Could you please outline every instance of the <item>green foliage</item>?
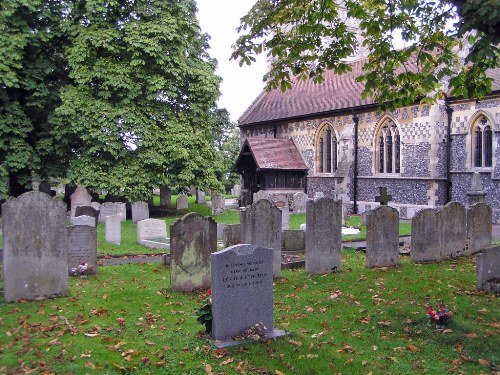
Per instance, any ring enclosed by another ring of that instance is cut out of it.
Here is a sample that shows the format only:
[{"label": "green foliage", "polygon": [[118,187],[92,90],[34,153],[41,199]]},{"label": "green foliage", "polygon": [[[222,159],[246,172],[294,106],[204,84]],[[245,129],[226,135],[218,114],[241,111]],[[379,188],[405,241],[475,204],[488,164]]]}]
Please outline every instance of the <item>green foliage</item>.
[{"label": "green foliage", "polygon": [[[359,46],[356,34],[351,25],[359,25],[364,46],[369,50],[369,56],[364,66],[364,73],[357,78],[366,85],[362,97],[371,97],[385,110],[411,104],[419,100],[431,104],[442,97],[441,84],[449,76],[453,95],[468,97],[479,97],[491,92],[491,80],[486,77],[485,70],[499,66],[499,54],[498,11],[498,0],[482,1],[454,1],[459,4],[458,13],[451,0],[430,1],[404,0],[349,0],[343,3],[320,0],[305,1],[301,0],[279,1],[258,0],[248,14],[241,19],[240,31],[245,31],[235,44],[232,59],[240,59],[240,64],[250,64],[255,60],[254,55],[266,52],[272,60],[271,69],[265,77],[268,89],[279,87],[284,91],[292,87],[293,79],[311,79],[315,82],[321,82],[324,70],[333,70],[340,75],[351,69],[345,59],[353,54]],[[466,65],[460,64],[458,51],[466,37],[471,45],[465,61]],[[398,34],[409,47],[396,50],[396,38]]]}]

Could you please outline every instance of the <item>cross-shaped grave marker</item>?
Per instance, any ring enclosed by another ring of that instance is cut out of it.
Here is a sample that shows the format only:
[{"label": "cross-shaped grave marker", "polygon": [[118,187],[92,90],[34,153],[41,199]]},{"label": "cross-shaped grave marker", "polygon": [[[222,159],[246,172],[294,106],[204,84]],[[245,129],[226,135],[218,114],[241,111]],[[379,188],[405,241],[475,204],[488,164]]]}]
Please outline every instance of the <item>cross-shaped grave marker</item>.
[{"label": "cross-shaped grave marker", "polygon": [[392,195],[388,195],[387,192],[387,188],[385,187],[379,187],[379,194],[381,195],[375,196],[375,201],[380,203],[380,205],[387,205],[389,201],[393,200],[392,199]]}]

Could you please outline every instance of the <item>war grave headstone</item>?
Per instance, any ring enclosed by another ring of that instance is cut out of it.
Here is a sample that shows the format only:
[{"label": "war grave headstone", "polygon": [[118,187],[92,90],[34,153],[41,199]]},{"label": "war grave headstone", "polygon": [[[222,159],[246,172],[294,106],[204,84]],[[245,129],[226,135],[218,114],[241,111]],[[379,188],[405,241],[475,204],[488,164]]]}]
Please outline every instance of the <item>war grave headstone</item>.
[{"label": "war grave headstone", "polygon": [[273,273],[274,277],[281,277],[281,250],[282,242],[281,238],[282,234],[282,212],[267,199],[260,199],[247,208],[240,211],[241,235],[241,242],[245,244],[250,244],[273,249]]},{"label": "war grave headstone", "polygon": [[366,237],[366,266],[370,268],[375,267],[380,267],[397,266],[399,263],[399,215],[396,209],[385,205],[381,205],[375,209],[367,216]]},{"label": "war grave headstone", "polygon": [[225,248],[231,246],[236,245],[241,243],[241,224],[226,224],[224,228],[222,239],[224,249]]},{"label": "war grave headstone", "polygon": [[244,335],[245,331],[258,325],[264,335],[263,339],[268,339],[283,336],[285,331],[273,329],[273,274],[272,263],[274,255],[272,249],[248,244],[242,244],[230,247],[211,255],[212,313],[213,318],[212,331],[212,338],[219,341],[214,344],[220,348],[240,344],[241,341],[230,340],[236,336]]},{"label": "war grave headstone", "polygon": [[302,192],[298,192],[293,195],[293,212],[296,214],[301,214],[306,213],[307,194],[306,194]]},{"label": "war grave headstone", "polygon": [[97,228],[84,225],[73,225],[68,227],[67,226],[68,244],[67,256],[68,258],[68,271],[69,275],[76,275],[77,273],[78,266],[86,263],[89,267],[85,273],[93,274],[97,273]]},{"label": "war grave headstone", "polygon": [[323,197],[307,203],[306,222],[306,235],[305,242],[306,252],[305,269],[308,274],[321,274],[333,272],[339,272],[341,269],[341,246],[342,208],[342,202],[334,200],[330,198]]},{"label": "war grave headstone", "polygon": [[217,250],[217,224],[211,217],[204,217],[196,213],[189,213],[170,226],[171,283],[171,287],[173,291],[189,292],[201,288],[206,289],[210,287],[210,255]]},{"label": "war grave headstone", "polygon": [[259,191],[253,194],[253,203],[257,202],[258,200],[265,199],[269,199],[269,194],[264,190],[259,190]]},{"label": "war grave headstone", "polygon": [[77,206],[75,210],[75,217],[82,216],[90,216],[94,218],[95,225],[93,226],[97,226],[100,212],[91,206]]},{"label": "war grave headstone", "polygon": [[176,210],[187,210],[188,208],[188,201],[186,195],[181,195],[177,198],[176,203]]},{"label": "war grave headstone", "polygon": [[170,241],[167,237],[166,221],[158,219],[145,219],[137,223],[137,237],[138,243],[144,246],[149,248],[168,249],[170,248]]},{"label": "war grave headstone", "polygon": [[83,186],[78,186],[70,198],[71,200],[71,216],[75,216],[76,207],[79,206],[90,206],[91,204],[92,198],[85,187]]},{"label": "war grave headstone", "polygon": [[225,197],[221,194],[217,193],[213,195],[212,196],[211,204],[212,206],[212,215],[219,215],[224,213],[225,211]]},{"label": "war grave headstone", "polygon": [[51,186],[48,182],[44,180],[45,181],[41,181],[38,187],[38,189],[39,191],[47,194],[51,196]]},{"label": "war grave headstone", "polygon": [[72,225],[83,225],[95,227],[96,226],[95,222],[95,218],[92,216],[85,215],[81,215],[79,216],[71,217],[70,220]]},{"label": "war grave headstone", "polygon": [[165,186],[160,188],[160,206],[165,207],[171,207],[171,190],[170,188]]},{"label": "war grave headstone", "polygon": [[105,238],[106,242],[118,245],[122,244],[121,243],[121,217],[117,215],[106,216],[105,227]]},{"label": "war grave headstone", "polygon": [[99,216],[99,222],[101,223],[105,223],[107,215],[108,216],[115,216],[113,215],[119,216],[121,221],[125,221],[126,219],[126,205],[125,203],[117,202],[103,202],[105,203],[101,204],[101,208]]},{"label": "war grave headstone", "polygon": [[467,210],[467,232],[469,240],[467,254],[472,254],[491,245],[492,239],[492,209],[487,203],[476,203]]},{"label": "war grave headstone", "polygon": [[481,253],[477,254],[476,259],[476,267],[477,289],[481,290],[485,290],[491,293],[500,293],[500,245],[488,247],[483,249]]},{"label": "war grave headstone", "polygon": [[419,211],[412,219],[411,224],[411,242],[410,261],[416,263],[421,263],[439,261],[441,258],[441,249],[440,236],[441,220],[438,209],[427,208]]},{"label": "war grave headstone", "polygon": [[196,190],[196,203],[200,204],[204,204],[205,202],[205,192],[200,190]]},{"label": "war grave headstone", "polygon": [[136,224],[137,223],[142,220],[148,219],[149,217],[149,208],[147,203],[145,202],[135,202],[131,204],[132,210],[132,222]]},{"label": "war grave headstone", "polygon": [[461,203],[455,202],[450,202],[445,205],[439,214],[441,218],[440,240],[441,244],[441,259],[457,257],[464,255],[466,246],[466,237],[467,233],[466,224],[466,209]]},{"label": "war grave headstone", "polygon": [[66,295],[68,286],[67,249],[67,243],[66,222],[67,218],[66,207],[63,201],[41,192],[28,192],[16,198],[10,198],[2,205],[3,237],[3,263],[4,296],[7,303],[22,299],[29,300]]}]

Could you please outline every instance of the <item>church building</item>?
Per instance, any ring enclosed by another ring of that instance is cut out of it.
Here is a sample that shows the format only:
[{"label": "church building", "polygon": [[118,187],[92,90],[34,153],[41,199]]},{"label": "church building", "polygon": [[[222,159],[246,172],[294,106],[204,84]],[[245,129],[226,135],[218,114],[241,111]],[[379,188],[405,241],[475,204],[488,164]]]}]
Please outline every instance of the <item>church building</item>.
[{"label": "church building", "polygon": [[379,187],[385,187],[393,199],[389,204],[399,210],[401,218],[411,218],[422,208],[443,206],[451,200],[467,204],[467,193],[470,189],[473,173],[479,173],[487,204],[492,205],[494,222],[500,222],[500,68],[487,73],[495,80],[490,95],[478,100],[449,97],[434,105],[416,103],[410,106],[383,113],[377,112],[378,106],[370,98],[362,99],[363,84],[355,81],[361,73],[365,58],[351,61],[353,71],[341,75],[326,71],[323,83],[315,84],[311,81],[296,81],[292,88],[283,93],[279,89],[262,92],[239,119],[240,135],[242,148],[237,167],[243,177],[242,199],[245,204],[251,203],[253,193],[260,190],[291,195],[296,191],[305,191],[311,198],[319,191],[327,196],[342,198],[348,211],[360,213],[376,206],[375,198]]}]

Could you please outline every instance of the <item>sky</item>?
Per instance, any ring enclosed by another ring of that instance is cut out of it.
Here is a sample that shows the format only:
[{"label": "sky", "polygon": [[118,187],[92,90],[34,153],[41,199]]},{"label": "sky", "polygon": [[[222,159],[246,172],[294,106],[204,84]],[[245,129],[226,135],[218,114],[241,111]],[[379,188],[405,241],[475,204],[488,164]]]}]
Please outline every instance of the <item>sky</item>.
[{"label": "sky", "polygon": [[240,18],[246,14],[255,2],[255,0],[197,0],[198,8],[198,18],[202,31],[211,35],[210,47],[209,54],[218,61],[218,68],[216,72],[223,79],[220,88],[222,94],[218,103],[219,108],[226,108],[229,112],[232,121],[236,121],[264,89],[262,78],[265,73],[267,66],[265,56],[260,55],[252,65],[239,67],[238,61],[233,60],[229,61],[232,51],[231,45],[237,40],[238,35],[236,29],[240,23]]}]

